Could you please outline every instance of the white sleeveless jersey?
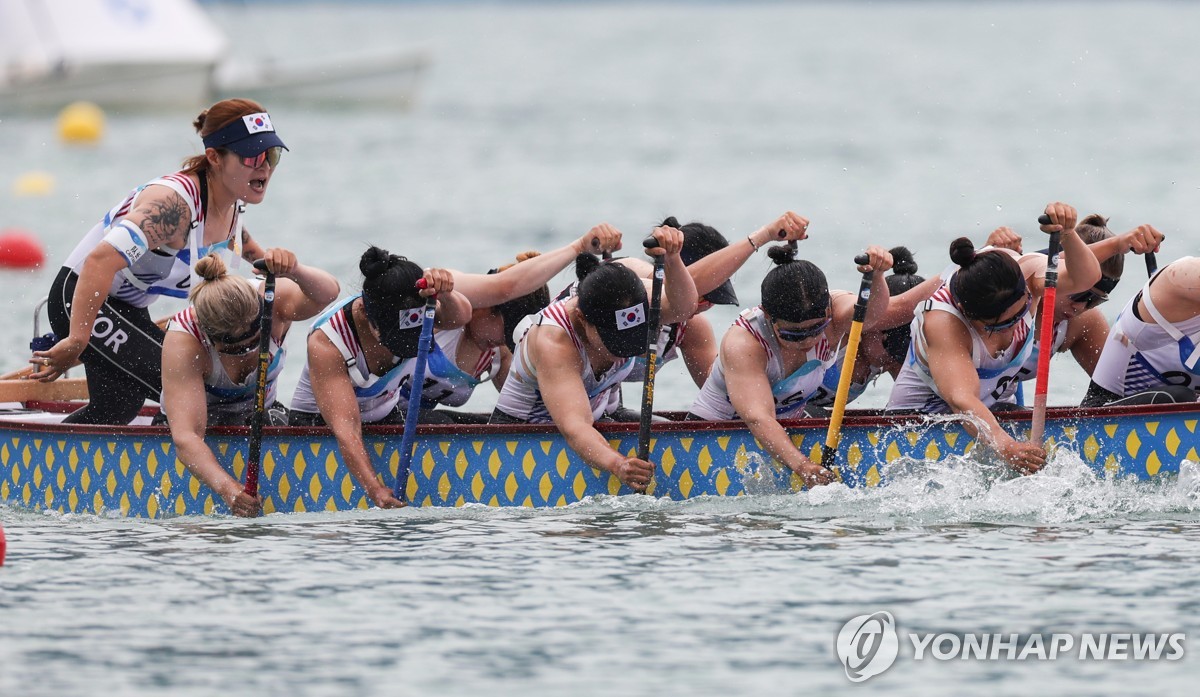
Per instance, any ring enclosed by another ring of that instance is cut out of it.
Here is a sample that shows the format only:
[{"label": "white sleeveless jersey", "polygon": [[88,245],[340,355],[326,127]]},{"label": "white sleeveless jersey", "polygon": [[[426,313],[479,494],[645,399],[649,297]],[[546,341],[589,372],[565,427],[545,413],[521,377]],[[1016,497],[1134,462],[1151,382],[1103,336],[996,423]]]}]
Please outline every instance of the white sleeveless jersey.
[{"label": "white sleeveless jersey", "polygon": [[[657,365],[659,369],[667,363],[681,356],[679,347],[687,330],[687,321],[678,323],[660,326],[660,334],[657,348],[658,352]],[[646,356],[642,354],[634,357],[635,363],[633,369],[623,382],[644,382],[646,375]],[[573,281],[556,296],[555,300],[564,300],[576,296],[578,288],[578,281]],[[611,407],[614,408],[619,405],[619,394],[615,394]]]},{"label": "white sleeveless jersey", "polygon": [[[679,347],[687,330],[687,321],[676,324],[661,326],[657,349],[658,357],[656,363],[659,370],[667,363],[681,356]],[[646,375],[646,356],[642,354],[634,357],[634,366],[629,375],[625,378],[623,382],[644,382]]]},{"label": "white sleeveless jersey", "polygon": [[[1017,376],[1019,381],[1025,381],[1036,379],[1040,350],[1039,342],[1035,341],[1029,356],[1018,372]],[[1055,325],[1054,329],[1052,355],[1059,352],[1066,339],[1069,320],[1064,319]],[[1032,331],[1036,331],[1036,326]]]},{"label": "white sleeveless jersey", "polygon": [[1029,312],[1016,326],[1012,341],[998,356],[992,356],[984,343],[984,339],[974,328],[968,319],[952,304],[949,286],[950,275],[941,287],[923,304],[917,308],[912,325],[912,341],[907,360],[898,375],[887,405],[888,409],[918,410],[924,413],[948,413],[951,409],[938,393],[928,365],[927,346],[924,333],[924,324],[928,312],[937,310],[949,313],[965,325],[971,337],[971,359],[979,377],[981,401],[988,407],[1001,402],[1012,403],[1019,381],[1018,374],[1033,352],[1032,318]]},{"label": "white sleeveless jersey", "polygon": [[[845,364],[846,347],[843,343],[839,348],[836,360],[825,373],[821,387],[812,397],[808,403],[813,405],[829,407],[834,406],[842,368]],[[847,403],[852,402],[863,394],[868,386],[872,385],[884,371],[881,366],[871,365],[868,369],[868,374],[862,382],[851,381],[848,391]]]},{"label": "white sleeveless jersey", "polygon": [[[1151,310],[1151,320],[1161,316],[1150,297],[1150,281],[1140,291],[1122,310],[1111,329],[1092,377],[1097,385],[1120,396],[1127,396],[1149,389],[1172,385],[1189,387],[1200,394],[1200,376],[1186,368],[1181,358],[1179,340],[1164,328],[1167,320],[1146,322],[1135,316],[1134,307],[1140,297]],[[1200,343],[1200,315],[1171,325],[1172,330],[1178,335],[1190,337],[1193,343]]]},{"label": "white sleeveless jersey", "polygon": [[[350,307],[360,294],[336,302],[315,320],[310,332],[323,332],[341,353],[351,380],[363,423],[371,423],[381,420],[394,410],[400,398],[400,386],[406,361],[397,360],[391,369],[381,377],[371,374],[350,315]],[[310,413],[319,413],[320,409],[313,393],[307,359],[291,405],[292,410]]]},{"label": "white sleeveless jersey", "polygon": [[[178,172],[151,181],[137,188],[105,215],[104,219],[89,231],[67,258],[63,265],[78,273],[89,253],[101,243],[112,244],[130,265],[116,275],[108,295],[136,307],[147,307],[162,295],[186,299],[193,280],[191,270],[192,260],[204,257],[210,252],[218,250],[229,269],[237,269],[241,254],[242,202],[238,200],[229,236],[221,242],[202,246],[205,231],[204,207],[199,188],[188,175]],[[150,185],[166,186],[180,195],[187,204],[192,221],[188,247],[180,250],[161,249],[149,250],[145,239],[132,240],[119,223],[128,215],[140,193]]]},{"label": "white sleeveless jersey", "polygon": [[529,423],[548,423],[552,420],[540,393],[536,368],[529,359],[526,343],[528,332],[533,326],[556,327],[566,331],[583,363],[582,380],[591,407],[594,420],[601,418],[608,406],[612,392],[620,389],[620,384],[633,368],[635,359],[617,360],[612,366],[598,377],[594,373],[582,341],[576,334],[569,318],[567,305],[573,301],[570,297],[553,303],[535,315],[530,315],[513,332],[518,339],[507,378],[500,393],[496,406],[503,413]]},{"label": "white sleeveless jersey", "polygon": [[[221,361],[221,356],[201,327],[195,316],[194,307],[190,306],[175,315],[170,321],[167,331],[181,332],[192,336],[197,339],[208,354],[211,366],[210,372],[205,378],[204,384],[210,422],[217,413],[231,417],[248,418],[254,410],[257,384],[257,369],[251,370],[241,383],[233,381],[227,373]],[[286,359],[286,349],[272,338],[270,345],[270,359],[267,378],[267,390],[265,403],[268,407],[276,401],[278,379]]]},{"label": "white sleeveless jersey", "polygon": [[[824,376],[836,360],[836,353],[824,335],[807,354],[805,363],[789,375],[784,375],[781,348],[761,307],[754,307],[741,312],[733,325],[750,333],[767,352],[767,378],[772,388],[776,418],[785,418],[798,416],[807,402],[821,390]],[[689,411],[693,414],[707,420],[727,420],[739,418],[729,398],[723,367],[725,356],[720,352],[710,374]]]},{"label": "white sleeveless jersey", "polygon": [[[426,370],[421,396],[422,408],[431,409],[440,404],[448,406],[460,406],[468,401],[476,386],[493,378],[499,369],[502,361],[501,352],[496,349],[489,349],[481,353],[472,373],[468,374],[457,366],[456,359],[459,346],[465,334],[465,327],[452,330],[435,332],[433,345],[427,357]],[[399,405],[406,410],[410,401],[411,382],[415,364],[415,360],[403,363]]]}]

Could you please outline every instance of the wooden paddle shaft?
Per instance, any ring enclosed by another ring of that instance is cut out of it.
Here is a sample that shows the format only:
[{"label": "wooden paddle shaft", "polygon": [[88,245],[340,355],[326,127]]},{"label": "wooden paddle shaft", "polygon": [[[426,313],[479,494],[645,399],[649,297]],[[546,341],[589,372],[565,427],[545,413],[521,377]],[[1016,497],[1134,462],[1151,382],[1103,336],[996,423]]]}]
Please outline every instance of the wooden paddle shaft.
[{"label": "wooden paddle shaft", "polygon": [[[840,442],[842,424],[850,388],[864,321],[870,296],[874,270],[863,272],[859,292],[854,309],[853,320],[839,377],[839,381],[825,443],[821,452],[821,465],[828,468],[835,464],[837,448]],[[854,262],[860,266],[869,263],[869,256],[864,254],[855,257]]]},{"label": "wooden paddle shaft", "polygon": [[252,497],[257,497],[261,455],[262,432],[265,419],[267,386],[270,361],[270,349],[276,279],[274,274],[267,269],[265,261],[261,259],[253,263],[255,268],[266,273],[264,286],[263,309],[260,325],[259,351],[255,397],[255,406],[251,421],[251,432],[248,453],[245,492]]},{"label": "wooden paddle shaft", "polygon": [[[637,457],[648,462],[650,451],[650,429],[653,409],[654,391],[658,353],[658,339],[661,321],[661,297],[665,272],[665,255],[655,256],[653,274],[652,287],[647,320],[648,329],[646,351],[646,364],[640,418]],[[647,250],[659,246],[657,239],[652,236],[643,240],[643,245]]]}]

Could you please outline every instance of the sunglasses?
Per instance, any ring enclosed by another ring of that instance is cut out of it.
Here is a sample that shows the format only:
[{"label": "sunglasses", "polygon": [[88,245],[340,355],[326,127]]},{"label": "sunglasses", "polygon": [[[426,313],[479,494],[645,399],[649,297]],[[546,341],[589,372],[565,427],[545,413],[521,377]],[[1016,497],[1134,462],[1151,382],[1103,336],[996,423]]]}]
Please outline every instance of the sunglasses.
[{"label": "sunglasses", "polygon": [[984,324],[983,328],[989,335],[1007,330],[1020,322],[1025,318],[1029,311],[1031,306],[1032,298],[1031,294],[1027,290],[1025,304],[1023,309],[1008,319],[991,324]]},{"label": "sunglasses", "polygon": [[223,345],[224,349],[218,349],[218,352],[228,355],[243,355],[256,347],[258,343],[265,306],[261,297],[258,312],[249,325],[249,329],[242,334],[218,333],[204,330],[211,342]]},{"label": "sunglasses", "polygon": [[801,342],[809,340],[822,334],[831,322],[831,318],[827,317],[824,321],[819,324],[803,328],[794,328],[788,329],[780,328],[776,322],[775,330],[777,335],[780,340],[790,342]]},{"label": "sunglasses", "polygon": [[1069,300],[1074,303],[1081,303],[1085,305],[1086,309],[1091,309],[1107,301],[1109,298],[1108,294],[1093,287],[1082,292],[1069,295]]},{"label": "sunglasses", "polygon": [[245,343],[236,343],[229,345],[222,341],[217,341],[221,346],[216,348],[217,352],[223,355],[234,356],[242,356],[258,349],[260,342],[260,331],[255,329],[252,335],[248,337]]},{"label": "sunglasses", "polygon": [[249,168],[256,169],[260,167],[265,163],[269,163],[272,169],[276,167],[281,158],[283,148],[280,146],[273,146],[259,153],[255,156],[243,157],[241,159],[242,164]]}]

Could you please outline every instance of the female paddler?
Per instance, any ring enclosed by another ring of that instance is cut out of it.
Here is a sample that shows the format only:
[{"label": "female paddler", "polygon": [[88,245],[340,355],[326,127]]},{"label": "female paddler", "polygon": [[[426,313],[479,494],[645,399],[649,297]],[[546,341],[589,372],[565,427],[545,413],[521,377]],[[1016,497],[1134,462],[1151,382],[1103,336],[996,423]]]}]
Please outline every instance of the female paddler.
[{"label": "female paddler", "polygon": [[[833,472],[814,463],[796,448],[779,420],[801,415],[807,401],[821,390],[825,372],[831,368],[838,356],[837,347],[851,330],[856,294],[849,292],[830,292],[823,271],[807,260],[796,259],[797,247],[777,244],[767,252],[776,265],[761,282],[761,305],[743,311],[722,339],[719,354],[709,376],[689,411],[689,418],[705,420],[742,419],[770,456],[801,476],[810,487],[834,481]],[[879,280],[892,264],[891,256],[883,247],[873,246],[867,248],[868,263],[857,268],[874,273],[877,291],[871,294],[863,327],[874,328],[888,305],[887,285]]]},{"label": "female paddler", "polygon": [[[788,211],[732,245],[714,228],[699,221],[680,226],[674,217],[667,218],[661,225],[680,229],[684,234],[684,244],[681,254],[696,287],[699,299],[695,314],[683,322],[664,324],[659,339],[658,367],[677,357],[681,357],[697,387],[702,387],[708,377],[718,352],[718,343],[710,322],[701,314],[718,304],[737,305],[738,301],[731,278],[759,249],[772,242],[805,239],[809,221],[795,212]],[[621,259],[644,278],[651,278],[652,266],[641,259]],[[625,381],[641,381],[645,374],[644,358]],[[632,411],[625,420],[639,420],[639,415]]]},{"label": "female paddler", "polygon": [[[1016,253],[1003,248],[977,252],[968,238],[957,238],[950,246],[950,257],[958,267],[943,271],[944,284],[916,312],[912,333],[912,350],[896,381],[888,405],[889,410],[933,414],[950,412],[972,416],[964,425],[967,431],[989,445],[1018,471],[1031,474],[1043,466],[1047,456],[1042,444],[1017,441],[1001,428],[991,409],[1012,408],[1021,368],[1032,353],[1036,334],[1033,313],[1044,293],[1045,258],[1029,255],[1022,266]],[[1060,232],[1063,256],[1058,279],[1059,292],[1068,295],[1089,289],[1100,277],[1099,262],[1076,232],[1077,210],[1064,203],[1052,203],[1044,209],[1052,222],[1041,227],[1046,233]]]},{"label": "female paddler", "polygon": [[[404,424],[406,414],[396,407],[407,361],[417,356],[425,298],[437,294],[435,327],[452,330],[469,322],[472,310],[469,301],[455,290],[451,271],[444,269],[423,269],[411,261],[373,246],[362,255],[359,266],[364,278],[362,292],[342,300],[325,311],[314,323],[307,340],[307,359],[292,402],[291,425],[328,424],[337,439],[343,461],[374,505],[384,508],[400,507],[405,504],[394,496],[392,487],[381,482],[363,442],[361,430],[363,423]],[[418,291],[417,282],[424,278],[425,288]]]},{"label": "female paddler", "polygon": [[1194,402],[1200,399],[1200,307],[1200,258],[1188,256],[1177,260],[1159,270],[1122,309],[1110,332],[1093,375],[1083,406]]},{"label": "female paddler", "polygon": [[[479,385],[490,381],[499,392],[507,376],[514,346],[513,331],[526,316],[537,313],[551,303],[547,281],[568,266],[580,253],[614,251],[621,247],[621,232],[603,222],[572,243],[547,253],[527,252],[518,255],[517,261],[484,274],[452,271],[455,289],[470,301],[472,309],[470,321],[464,327],[436,330],[425,373],[419,418],[422,423],[486,423],[486,416],[442,408],[460,406],[467,402]],[[398,407],[408,410],[413,362],[409,362],[404,369]]]},{"label": "female paddler", "polygon": [[[201,282],[190,290],[192,305],[172,317],[164,340],[162,409],[169,417],[169,424],[178,457],[193,474],[221,497],[235,515],[253,517],[260,513],[261,499],[247,495],[241,485],[221,466],[204,439],[206,425],[247,425],[255,408],[260,339],[265,305],[262,285],[227,273],[223,259],[212,253],[194,265]],[[287,425],[286,409],[276,403],[276,383],[287,354],[283,342],[293,322],[311,319],[337,297],[340,285],[329,273],[298,263],[293,252],[276,248],[266,253],[266,269],[278,277],[271,311],[269,355],[266,396],[270,425]]]},{"label": "female paddler", "polygon": [[48,350],[34,352],[32,378],[53,381],[80,360],[85,364],[90,403],[67,417],[66,422],[90,424],[126,424],[134,420],[146,399],[157,399],[161,391],[161,356],[164,331],[153,322],[147,307],[161,295],[185,298],[194,278],[190,263],[218,249],[232,260],[263,258],[264,252],[242,227],[243,204],[261,203],[285,146],[275,131],[270,117],[261,105],[243,98],[220,101],[201,113],[192,124],[203,140],[204,153],[185,160],[183,170],[153,180],[134,190],[104,216],[72,251],[50,288],[48,310],[52,328],[60,340]]},{"label": "female paddler", "polygon": [[[696,221],[681,226],[674,216],[666,218],[661,225],[681,230],[685,236],[680,257],[687,266],[699,296],[697,308],[692,317],[680,322],[662,324],[658,340],[658,368],[677,358],[681,358],[697,387],[702,387],[708,377],[717,355],[718,343],[711,324],[702,314],[717,304],[738,305],[738,300],[730,277],[759,250],[772,241],[804,240],[809,221],[795,212],[788,211],[732,245],[715,227]],[[640,412],[622,405],[620,391],[614,391],[605,416],[616,421],[635,422],[640,420]],[[615,260],[631,269],[644,279],[652,278],[653,266],[642,258],[624,257]],[[638,357],[630,374],[624,378],[623,382],[642,382],[646,374],[645,357]],[[559,294],[560,299],[576,291],[577,282]]]},{"label": "female paddler", "polygon": [[[652,463],[616,452],[594,425],[609,406],[611,391],[619,389],[621,381],[633,368],[636,356],[646,353],[648,334],[648,283],[622,264],[581,255],[576,272],[581,278],[577,294],[555,302],[519,326],[513,363],[492,416],[492,423],[555,423],[569,445],[588,465],[613,474],[634,491],[644,491],[653,473]],[[679,322],[693,315],[697,302],[696,288],[680,256],[684,234],[676,228],[659,227],[652,233],[659,246],[648,250],[653,255],[665,254],[661,316],[664,323]]]},{"label": "female paddler", "polygon": [[[942,282],[938,276],[928,279],[917,275],[918,268],[912,252],[906,247],[900,246],[888,250],[893,260],[892,273],[885,278],[889,296],[886,312],[878,319],[875,328],[863,330],[847,395],[849,403],[853,401],[886,372],[894,379],[902,368],[911,342],[911,323],[916,306],[926,300]],[[846,347],[841,345],[835,364],[825,374],[822,389],[809,400],[806,411],[809,415],[824,417],[835,402],[842,368],[845,364]]]},{"label": "female paddler", "polygon": [[[1108,322],[1098,307],[1109,299],[1123,275],[1125,255],[1130,252],[1139,254],[1155,251],[1164,236],[1150,225],[1141,225],[1121,235],[1116,235],[1107,228],[1107,219],[1098,214],[1091,214],[1079,221],[1076,227],[1077,233],[1100,263],[1100,278],[1090,287],[1074,293],[1060,293],[1056,295],[1052,349],[1056,353],[1069,352],[1089,377],[1093,374],[1109,332]],[[1036,346],[1018,375],[1018,380],[1027,381],[1036,379],[1040,346]],[[1032,267],[1039,278],[1045,279],[1046,254],[1038,252],[1032,260]],[[1030,268],[1030,261],[1023,255],[1020,262],[1024,270]]]}]

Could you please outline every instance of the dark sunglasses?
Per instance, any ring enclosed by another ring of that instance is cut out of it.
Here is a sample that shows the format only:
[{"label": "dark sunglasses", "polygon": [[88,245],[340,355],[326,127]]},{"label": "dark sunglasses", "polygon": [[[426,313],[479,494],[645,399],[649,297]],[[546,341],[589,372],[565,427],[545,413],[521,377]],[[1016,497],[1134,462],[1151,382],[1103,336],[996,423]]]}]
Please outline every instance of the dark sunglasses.
[{"label": "dark sunglasses", "polygon": [[1026,297],[1026,301],[1023,309],[1006,320],[990,324],[984,324],[983,329],[989,334],[996,333],[1007,330],[1023,320],[1030,310],[1032,299],[1031,295],[1027,290]]},{"label": "dark sunglasses", "polygon": [[1084,304],[1087,309],[1091,309],[1107,301],[1109,298],[1108,294],[1093,287],[1079,293],[1072,294],[1068,296],[1071,302]]},{"label": "dark sunglasses", "polygon": [[[215,333],[204,330],[210,340],[214,343],[241,348],[241,344],[252,338],[258,338],[260,334],[260,330],[265,308],[265,304],[260,297],[260,302],[258,311],[255,317],[251,322],[247,331],[241,334],[219,333]],[[230,354],[231,355],[238,355],[247,351],[241,351],[240,353]],[[225,353],[225,351],[219,351]]]},{"label": "dark sunglasses", "polygon": [[269,163],[273,170],[280,161],[283,149],[281,146],[273,146],[261,152],[257,156],[242,157],[241,162],[246,166],[253,169],[257,169],[265,163]]},{"label": "dark sunglasses", "polygon": [[221,355],[240,356],[250,353],[258,348],[260,343],[260,333],[258,329],[255,329],[252,335],[244,343],[228,345],[224,342],[217,342],[222,345],[216,349]]},{"label": "dark sunglasses", "polygon": [[804,328],[785,329],[779,327],[775,321],[775,330],[777,335],[780,340],[790,342],[802,342],[818,336],[824,332],[826,328],[831,322],[831,318],[827,317],[824,321],[819,324]]}]

